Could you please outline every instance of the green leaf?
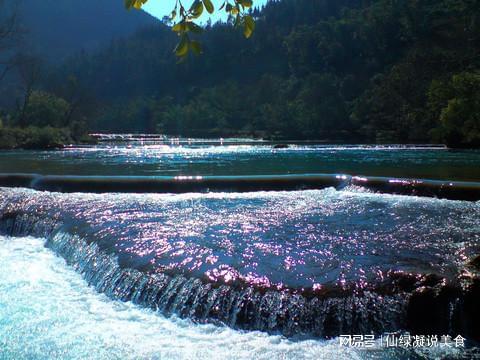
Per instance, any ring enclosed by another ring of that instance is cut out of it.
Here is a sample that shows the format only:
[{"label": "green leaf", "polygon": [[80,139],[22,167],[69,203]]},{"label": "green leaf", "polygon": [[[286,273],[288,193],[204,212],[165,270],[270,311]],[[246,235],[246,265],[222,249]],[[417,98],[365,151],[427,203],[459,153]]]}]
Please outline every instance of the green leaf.
[{"label": "green leaf", "polygon": [[236,28],[240,26],[241,24],[241,19],[242,21],[240,14],[237,14],[235,17],[234,23],[234,27]]},{"label": "green leaf", "polygon": [[189,22],[188,22],[184,25],[186,25],[186,29],[187,33],[189,31],[197,34],[203,32],[203,28],[196,24],[197,23]]},{"label": "green leaf", "polygon": [[182,21],[176,24],[172,27],[172,31],[179,33],[182,33],[186,31],[186,25],[184,21]]},{"label": "green leaf", "polygon": [[[206,8],[208,13],[212,14],[215,10],[212,0],[195,0],[187,12],[180,2],[179,14],[177,11],[177,5],[171,13],[170,17],[173,21],[178,15],[180,21],[173,26],[172,30],[178,34],[182,38],[173,51],[182,61],[191,49],[197,55],[203,53],[201,45],[198,41],[189,40],[188,32],[197,33],[201,33],[204,29],[192,21],[200,17]],[[244,37],[249,38],[253,34],[255,27],[255,23],[251,15],[247,15],[243,16],[245,9],[252,7],[254,0],[234,0],[233,5],[226,0],[218,10],[222,10],[224,7],[226,12],[230,14],[229,19],[234,19],[234,25],[237,26],[243,25]],[[141,9],[144,4],[150,0],[124,0],[125,7],[128,9]]]},{"label": "green leaf", "polygon": [[176,56],[181,57],[183,57],[187,55],[189,50],[190,42],[189,37],[185,35],[183,36],[182,36],[181,40],[176,47],[174,51],[175,51]]},{"label": "green leaf", "polygon": [[255,23],[253,19],[250,15],[246,15],[245,17],[244,15],[244,35],[246,38],[250,38],[253,33],[255,29]]},{"label": "green leaf", "polygon": [[204,8],[204,7],[203,3],[199,0],[193,3],[191,9],[190,7],[191,17],[195,19],[201,16],[203,12]]},{"label": "green leaf", "polygon": [[190,47],[195,54],[198,55],[202,54],[203,52],[201,44],[197,41],[191,41],[190,43]]},{"label": "green leaf", "polygon": [[127,9],[131,9],[132,7],[137,9],[141,9],[141,7],[149,0],[125,0],[125,6]]},{"label": "green leaf", "polygon": [[136,0],[134,4],[134,7],[137,9],[141,9],[142,5],[147,1],[145,0]]},{"label": "green leaf", "polygon": [[212,14],[214,11],[214,6],[211,1],[212,0],[203,0],[203,4],[204,4],[206,9],[208,13]]}]

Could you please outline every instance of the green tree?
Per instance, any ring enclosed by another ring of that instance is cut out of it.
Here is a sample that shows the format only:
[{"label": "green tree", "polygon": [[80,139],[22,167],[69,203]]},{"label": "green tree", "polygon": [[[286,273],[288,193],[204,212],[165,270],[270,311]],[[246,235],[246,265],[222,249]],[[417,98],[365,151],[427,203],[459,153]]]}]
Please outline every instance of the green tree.
[{"label": "green tree", "polygon": [[480,72],[464,72],[453,76],[449,83],[445,84],[445,90],[439,93],[438,87],[434,85],[430,91],[430,102],[434,104],[443,102],[444,106],[441,110],[440,115],[440,128],[436,131],[448,145],[458,147],[476,147],[480,146]]},{"label": "green tree", "polygon": [[[93,115],[84,116],[92,130],[117,131],[159,131],[172,135],[196,136],[215,135],[222,136],[252,134],[268,138],[354,141],[387,143],[444,141],[453,146],[474,146],[476,129],[475,85],[464,91],[460,87],[472,82],[480,70],[480,42],[479,29],[480,9],[474,0],[370,1],[348,0],[283,0],[268,2],[265,8],[252,10],[251,14],[256,20],[255,37],[247,41],[229,24],[206,25],[208,29],[202,37],[205,54],[199,57],[189,57],[180,68],[170,50],[179,39],[169,26],[162,24],[141,31],[131,38],[117,40],[98,52],[69,59],[54,76],[36,86],[58,95],[72,104],[78,103],[75,118],[84,113],[85,104],[76,100],[75,91],[60,90],[55,84],[63,84],[71,74],[78,80],[80,88],[95,99]],[[471,76],[455,85],[452,76],[465,73]],[[195,40],[194,30],[187,33]]]},{"label": "green tree", "polygon": [[44,126],[63,127],[67,126],[66,121],[66,117],[70,109],[70,104],[62,98],[59,98],[52,94],[40,91],[33,91],[31,95],[27,106],[25,110],[25,122],[31,126]]}]

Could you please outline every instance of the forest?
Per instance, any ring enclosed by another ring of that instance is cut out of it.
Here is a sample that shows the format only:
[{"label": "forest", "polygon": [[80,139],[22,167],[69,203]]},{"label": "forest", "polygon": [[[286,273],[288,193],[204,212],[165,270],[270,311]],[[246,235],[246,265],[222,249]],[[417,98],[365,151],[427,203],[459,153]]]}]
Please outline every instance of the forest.
[{"label": "forest", "polygon": [[183,137],[249,137],[280,140],[312,140],[336,143],[444,143],[451,147],[472,148],[480,146],[480,8],[475,0],[283,0],[269,2],[266,6],[251,13],[257,25],[252,37],[246,40],[240,31],[228,23],[207,24],[203,32],[197,36],[204,52],[179,61],[172,52],[177,41],[168,18],[98,48],[73,54],[58,63],[45,63],[28,54],[16,55],[15,77],[24,89],[0,109],[0,147],[47,147],[70,142],[88,141],[87,132],[151,132]]}]

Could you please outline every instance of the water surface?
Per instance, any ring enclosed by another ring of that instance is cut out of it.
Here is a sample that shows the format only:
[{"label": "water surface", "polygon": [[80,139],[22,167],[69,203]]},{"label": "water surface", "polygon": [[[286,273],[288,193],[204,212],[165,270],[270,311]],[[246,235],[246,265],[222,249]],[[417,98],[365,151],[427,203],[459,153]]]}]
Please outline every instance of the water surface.
[{"label": "water surface", "polygon": [[[140,358],[167,359],[216,358],[300,359],[305,358],[393,359],[465,356],[465,352],[454,349],[416,350],[386,349],[379,346],[367,351],[339,347],[336,336],[354,331],[363,334],[405,330],[408,318],[407,308],[413,291],[440,283],[456,284],[472,259],[480,253],[480,202],[373,193],[364,187],[348,185],[318,190],[159,194],[79,193],[65,194],[14,188],[0,188],[0,233],[30,237],[0,237],[0,358],[85,358],[94,354],[98,359]],[[480,181],[480,152],[421,147],[333,146],[302,144],[275,150],[268,143],[223,143],[150,144],[141,142],[133,144],[110,144],[53,151],[0,151],[0,173],[35,173],[47,175],[168,176],[277,175],[318,173],[473,181]],[[464,314],[461,302],[455,296],[434,316],[451,320],[455,314]],[[394,287],[390,294],[383,285],[400,273],[412,289]],[[425,311],[435,309],[435,298],[428,298],[432,303]],[[466,319],[459,318],[457,329],[461,329]],[[344,288],[345,294],[331,291]]]},{"label": "water surface", "polygon": [[130,145],[117,145],[74,148],[56,151],[8,151],[0,152],[0,173],[34,173],[54,175],[168,175],[172,176],[183,175],[255,175],[321,173],[341,173],[356,175],[419,178],[453,180],[480,181],[480,151],[462,151],[434,148],[416,148],[394,147],[295,145],[287,149],[273,149],[271,145],[226,145],[222,146],[206,145]]},{"label": "water surface", "polygon": [[400,196],[371,193],[360,188],[351,187],[340,191],[331,188],[320,190],[284,192],[157,194],[64,194],[11,189],[1,189],[0,211],[8,214],[8,209],[40,217],[39,222],[54,219],[69,226],[100,245],[103,250],[116,255],[122,267],[133,268],[149,273],[179,274],[221,283],[245,283],[252,286],[298,289],[350,284],[366,285],[383,279],[390,270],[426,274],[432,273],[449,278],[454,278],[467,262],[480,252],[480,207],[478,202],[452,201],[410,196]]},{"label": "water surface", "polygon": [[88,358],[103,359],[263,359],[330,359],[334,358],[351,359],[420,359],[426,356],[462,356],[462,351],[454,348],[418,349],[414,352],[376,347],[367,351],[338,346],[338,339],[293,341],[259,332],[245,332],[212,325],[199,325],[186,320],[167,318],[150,310],[140,308],[132,304],[111,300],[87,286],[82,277],[52,252],[44,247],[44,239],[0,237],[0,359],[84,359]]}]

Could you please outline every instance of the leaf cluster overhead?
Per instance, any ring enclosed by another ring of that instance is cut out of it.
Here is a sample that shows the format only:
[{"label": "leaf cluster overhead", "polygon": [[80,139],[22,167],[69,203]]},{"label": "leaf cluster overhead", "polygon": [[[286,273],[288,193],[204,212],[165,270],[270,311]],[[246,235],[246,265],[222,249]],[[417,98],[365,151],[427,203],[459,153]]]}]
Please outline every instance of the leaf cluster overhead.
[{"label": "leaf cluster overhead", "polygon": [[[211,0],[195,0],[188,6],[183,3],[182,0],[176,0],[175,6],[168,18],[174,23],[171,29],[179,35],[179,41],[174,50],[176,56],[182,58],[188,55],[190,51],[197,55],[201,54],[203,50],[200,42],[192,38],[191,34],[200,34],[204,29],[196,22],[205,11],[212,15],[216,11],[225,11],[229,16],[229,18],[235,27],[242,27],[244,36],[250,39],[255,29],[255,22],[249,11],[253,5],[253,0],[225,0],[217,10]],[[141,9],[149,0],[125,0],[125,5],[127,9]]]}]

